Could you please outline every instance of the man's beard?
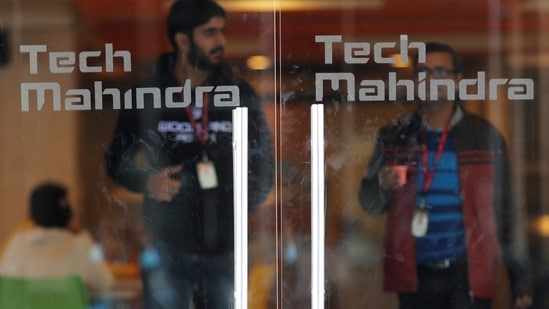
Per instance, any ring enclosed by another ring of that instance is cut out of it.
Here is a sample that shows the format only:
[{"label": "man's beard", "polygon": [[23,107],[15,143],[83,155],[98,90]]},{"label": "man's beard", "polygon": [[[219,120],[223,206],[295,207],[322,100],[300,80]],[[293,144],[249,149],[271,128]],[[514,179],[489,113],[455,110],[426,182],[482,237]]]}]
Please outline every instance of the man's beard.
[{"label": "man's beard", "polygon": [[[188,59],[192,66],[205,71],[212,71],[217,69],[222,66],[222,62],[217,63],[213,63],[208,57],[204,51],[202,50],[193,42],[191,46],[191,50],[189,54]],[[210,54],[221,51],[223,53],[224,48],[220,46],[210,51]]]}]

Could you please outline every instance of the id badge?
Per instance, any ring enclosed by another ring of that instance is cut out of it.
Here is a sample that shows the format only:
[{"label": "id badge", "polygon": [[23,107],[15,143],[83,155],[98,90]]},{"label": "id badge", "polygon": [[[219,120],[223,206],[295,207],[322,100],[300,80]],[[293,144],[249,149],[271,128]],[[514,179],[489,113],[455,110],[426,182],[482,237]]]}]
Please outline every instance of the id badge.
[{"label": "id badge", "polygon": [[423,237],[426,235],[429,221],[429,214],[428,210],[424,209],[416,209],[412,220],[411,231],[413,236],[418,237]]},{"label": "id badge", "polygon": [[208,189],[217,188],[218,184],[215,167],[213,162],[208,160],[204,155],[204,159],[201,162],[197,163],[197,170],[198,178],[201,189]]}]

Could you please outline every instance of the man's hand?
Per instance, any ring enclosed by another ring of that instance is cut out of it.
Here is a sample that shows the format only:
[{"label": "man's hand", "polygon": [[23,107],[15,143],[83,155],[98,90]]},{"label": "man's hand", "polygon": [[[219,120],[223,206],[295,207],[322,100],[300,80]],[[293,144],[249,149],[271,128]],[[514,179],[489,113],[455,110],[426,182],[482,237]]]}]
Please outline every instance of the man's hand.
[{"label": "man's hand", "polygon": [[180,164],[179,166],[169,167],[161,169],[159,172],[151,176],[147,179],[146,188],[147,192],[159,201],[167,202],[171,201],[174,196],[178,193],[180,189],[182,184],[180,180],[172,177],[181,171],[183,167]]},{"label": "man's hand", "polygon": [[529,308],[532,304],[532,297],[529,295],[522,295],[524,296],[517,297],[513,308],[516,309],[524,309]]}]

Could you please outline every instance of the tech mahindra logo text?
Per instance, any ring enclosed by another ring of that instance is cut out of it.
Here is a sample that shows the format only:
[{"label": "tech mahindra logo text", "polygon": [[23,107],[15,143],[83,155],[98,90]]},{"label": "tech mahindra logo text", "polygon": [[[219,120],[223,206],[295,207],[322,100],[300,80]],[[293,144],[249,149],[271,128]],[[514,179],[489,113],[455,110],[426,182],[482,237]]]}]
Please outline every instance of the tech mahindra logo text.
[{"label": "tech mahindra logo text", "polygon": [[[320,102],[324,100],[324,87],[329,85],[332,91],[342,90],[340,85],[344,85],[342,92],[346,95],[347,101],[356,101],[358,96],[358,101],[397,101],[397,88],[401,87],[406,92],[405,101],[426,100],[426,92],[429,88],[429,97],[433,100],[437,100],[439,89],[444,86],[449,100],[456,100],[456,93],[461,100],[497,100],[500,87],[504,87],[507,91],[507,100],[534,100],[534,80],[524,78],[502,78],[486,79],[485,71],[478,71],[476,78],[460,80],[457,85],[453,79],[435,79],[427,80],[427,73],[423,72],[417,73],[417,80],[405,79],[398,79],[396,72],[389,72],[387,80],[361,80],[358,84],[358,93],[355,74],[350,72],[315,73],[315,101]],[[332,64],[334,60],[333,54],[334,46],[340,47],[343,43],[344,60],[345,64],[364,64],[373,59],[374,63],[385,64],[391,64],[397,61],[392,57],[386,57],[382,54],[384,49],[392,49],[396,47],[397,42],[379,42],[372,45],[368,42],[342,42],[342,35],[317,35],[314,42],[324,44],[324,64]],[[408,50],[413,49],[417,50],[418,63],[424,63],[426,55],[425,42],[408,42],[408,36],[403,33],[400,37],[399,48],[401,62],[408,62]]]},{"label": "tech mahindra logo text", "polygon": [[[102,81],[94,81],[93,89],[68,89],[63,92],[59,82],[21,82],[21,111],[26,112],[31,111],[31,106],[35,106],[38,111],[42,110],[45,105],[51,105],[52,111],[69,111],[102,110],[105,96],[111,100],[113,109],[144,109],[146,104],[151,104],[153,109],[166,108],[185,108],[191,105],[202,108],[205,94],[209,94],[215,107],[236,107],[240,105],[240,97],[239,88],[235,85],[202,86],[192,87],[190,80],[186,80],[182,86],[160,89],[156,87],[146,87],[129,89],[123,93],[118,88],[104,88]],[[121,60],[124,72],[131,72],[131,55],[129,51],[114,51],[112,43],[106,43],[103,51],[83,51],[78,54],[70,51],[56,52],[48,52],[47,45],[20,45],[20,52],[29,56],[29,74],[36,75],[41,70],[48,70],[53,74],[66,74],[73,73],[77,68],[80,73],[114,72],[114,59]],[[90,64],[94,58],[104,58],[104,67]],[[39,57],[47,53],[48,64],[39,63]],[[191,95],[194,88],[194,97]]]}]

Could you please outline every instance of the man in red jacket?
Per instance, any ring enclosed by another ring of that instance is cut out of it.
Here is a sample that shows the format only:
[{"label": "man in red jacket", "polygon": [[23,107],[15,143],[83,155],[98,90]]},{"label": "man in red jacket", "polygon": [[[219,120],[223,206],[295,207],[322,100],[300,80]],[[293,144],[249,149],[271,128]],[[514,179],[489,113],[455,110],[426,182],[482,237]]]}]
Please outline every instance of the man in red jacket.
[{"label": "man in red jacket", "polygon": [[[502,258],[508,270],[515,308],[526,308],[532,304],[528,264],[522,253],[515,252],[515,243],[521,241],[513,231],[517,219],[512,187],[510,169],[505,142],[498,130],[482,118],[467,112],[451,93],[458,85],[462,71],[459,57],[450,46],[434,42],[426,44],[425,62],[415,61],[414,66],[418,79],[426,84],[425,94],[418,110],[402,117],[379,132],[375,150],[362,183],[359,195],[362,207],[372,215],[387,213],[387,231],[384,256],[384,290],[398,293],[401,308],[442,308],[489,308],[497,289],[497,262]],[[446,80],[450,86],[440,86],[433,93],[429,87],[432,80]]]}]

